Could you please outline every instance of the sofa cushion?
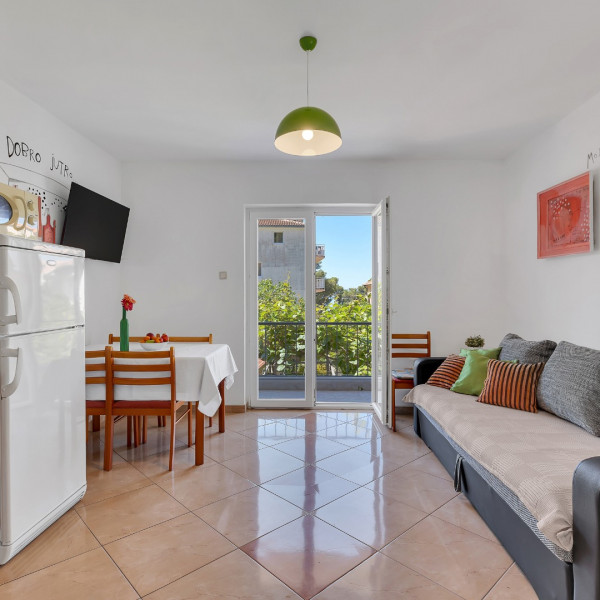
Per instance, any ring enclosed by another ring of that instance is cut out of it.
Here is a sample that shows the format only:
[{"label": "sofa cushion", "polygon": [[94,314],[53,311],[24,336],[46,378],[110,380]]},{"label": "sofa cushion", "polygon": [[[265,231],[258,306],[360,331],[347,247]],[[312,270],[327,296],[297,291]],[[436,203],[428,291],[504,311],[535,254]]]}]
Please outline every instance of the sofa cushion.
[{"label": "sofa cushion", "polygon": [[472,352],[486,356],[493,359],[498,359],[501,349],[499,346],[498,348],[486,349],[479,348],[477,349],[472,349],[464,348],[460,350],[460,356],[466,357]]},{"label": "sofa cushion", "polygon": [[490,358],[481,354],[470,352],[465,360],[465,364],[458,379],[450,389],[455,392],[465,394],[479,396],[482,390],[487,374],[487,366]]},{"label": "sofa cushion", "polygon": [[596,436],[600,436],[600,351],[562,341],[559,344],[548,362],[540,379],[537,396],[537,401],[539,407],[579,426]]},{"label": "sofa cushion", "polygon": [[430,385],[446,389],[450,389],[458,378],[462,370],[465,363],[465,358],[455,355],[449,355],[432,375],[427,382]]},{"label": "sofa cushion", "polygon": [[491,359],[488,364],[487,375],[482,392],[478,399],[478,402],[537,413],[536,400],[536,391],[539,379],[546,363],[528,364],[514,364]]},{"label": "sofa cushion", "polygon": [[519,363],[533,364],[543,362],[547,362],[556,347],[556,343],[550,340],[534,341],[528,341],[515,334],[509,333],[503,339],[500,343],[501,351],[499,357],[502,360],[518,360]]}]

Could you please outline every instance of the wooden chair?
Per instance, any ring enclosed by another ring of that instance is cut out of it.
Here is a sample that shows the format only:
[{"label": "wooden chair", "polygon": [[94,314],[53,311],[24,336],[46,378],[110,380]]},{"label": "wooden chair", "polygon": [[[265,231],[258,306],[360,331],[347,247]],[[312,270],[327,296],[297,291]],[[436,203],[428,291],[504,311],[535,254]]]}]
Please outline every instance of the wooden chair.
[{"label": "wooden chair", "polygon": [[[134,418],[134,423],[136,427],[136,437],[139,437],[139,421],[135,417],[159,416],[171,418],[170,439],[169,470],[173,469],[173,464],[175,437],[175,427],[177,422],[187,415],[191,420],[191,412],[189,408],[177,419],[176,411],[187,403],[176,400],[176,381],[174,352],[172,347],[165,351],[145,352],[122,352],[112,350],[110,357],[112,378],[113,396],[117,396],[114,392],[120,385],[147,386],[161,386],[168,385],[170,398],[162,400],[114,400],[112,406],[112,414],[116,416],[121,415]],[[192,446],[191,423],[188,427],[188,446]],[[129,358],[139,362],[135,364],[128,363]]]},{"label": "wooden chair", "polygon": [[112,421],[112,407],[111,362],[110,357],[112,348],[108,345],[104,350],[94,351],[85,351],[86,362],[85,366],[86,376],[85,381],[87,385],[97,384],[105,386],[104,400],[86,400],[86,443],[89,435],[88,420],[90,416],[95,417],[105,416],[105,438],[104,461],[104,470],[110,471],[112,463],[112,436],[113,432]]},{"label": "wooden chair", "polygon": [[[391,354],[391,358],[412,358],[414,359],[431,356],[431,339],[430,330],[422,334],[392,334]],[[391,377],[392,405],[392,429],[396,432],[395,395],[396,389],[410,389],[414,387],[414,373],[412,368],[400,370],[392,370]],[[396,343],[395,340],[401,340]]]},{"label": "wooden chair", "polygon": [[[112,344],[116,342],[120,342],[120,336],[112,335],[114,334],[109,334],[108,341],[108,343],[112,345]],[[136,336],[130,336],[129,339],[130,342],[135,342],[142,343],[144,339],[143,335],[142,337]]]}]

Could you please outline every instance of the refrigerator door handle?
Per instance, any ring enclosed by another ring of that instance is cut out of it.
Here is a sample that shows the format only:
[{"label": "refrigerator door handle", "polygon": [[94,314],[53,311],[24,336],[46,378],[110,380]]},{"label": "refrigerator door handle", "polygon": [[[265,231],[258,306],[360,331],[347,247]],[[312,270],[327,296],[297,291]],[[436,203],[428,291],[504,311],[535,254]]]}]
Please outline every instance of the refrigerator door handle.
[{"label": "refrigerator door handle", "polygon": [[13,298],[15,310],[15,314],[13,315],[0,316],[0,325],[19,324],[22,319],[22,308],[20,295],[17,287],[14,281],[8,277],[0,274],[0,288],[6,289],[11,292]]},{"label": "refrigerator door handle", "polygon": [[1,387],[0,391],[2,398],[8,397],[14,394],[18,387],[20,382],[22,370],[22,352],[21,348],[12,349],[7,347],[0,356],[10,358],[16,358],[17,361],[13,380],[9,383]]}]

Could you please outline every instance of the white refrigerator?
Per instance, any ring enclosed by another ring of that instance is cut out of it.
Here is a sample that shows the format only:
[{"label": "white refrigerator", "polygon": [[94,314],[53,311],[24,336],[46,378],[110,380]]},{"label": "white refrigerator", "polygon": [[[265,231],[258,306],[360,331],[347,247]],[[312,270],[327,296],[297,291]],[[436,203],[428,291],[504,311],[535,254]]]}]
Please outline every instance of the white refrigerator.
[{"label": "white refrigerator", "polygon": [[0,235],[0,565],[6,562],[82,498],[86,487],[85,415],[84,262],[82,250],[15,237]]}]

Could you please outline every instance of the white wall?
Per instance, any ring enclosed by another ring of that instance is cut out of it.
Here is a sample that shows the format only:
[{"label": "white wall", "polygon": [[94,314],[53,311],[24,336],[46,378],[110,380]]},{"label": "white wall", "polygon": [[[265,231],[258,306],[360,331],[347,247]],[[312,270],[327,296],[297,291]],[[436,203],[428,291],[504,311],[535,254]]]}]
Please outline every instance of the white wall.
[{"label": "white wall", "polygon": [[[230,343],[240,371],[226,401],[230,404],[243,404],[244,272],[244,204],[375,203],[390,194],[391,199],[393,330],[432,330],[434,354],[455,351],[469,334],[480,333],[496,343],[505,331],[498,297],[503,288],[501,264],[499,266],[501,164],[477,161],[441,162],[367,162],[305,161],[293,160],[272,162],[234,162],[157,164],[129,163],[123,167],[123,195],[132,212],[124,250],[121,288],[139,301],[130,315],[132,334],[161,329],[173,335],[213,333],[216,340]],[[218,271],[228,271],[228,280],[219,280]]]},{"label": "white wall", "polygon": [[557,341],[563,340],[600,349],[600,254],[598,240],[592,253],[537,260],[537,193],[590,169],[595,179],[594,206],[594,227],[596,239],[600,234],[598,226],[600,208],[598,202],[600,183],[598,177],[600,162],[598,158],[588,166],[588,153],[600,153],[600,95],[593,98],[512,156],[506,163],[506,190],[504,199],[505,237],[503,243],[507,276],[507,284],[505,300],[511,330],[529,339],[551,338]]},{"label": "white wall", "polygon": [[[30,169],[46,177],[50,177],[68,187],[75,181],[116,201],[121,201],[121,167],[118,161],[36,104],[0,80],[0,162],[6,161],[21,169]],[[95,260],[86,260],[86,342],[91,343],[104,342],[108,331],[117,330],[120,311],[120,299],[122,295],[119,279],[119,265]],[[24,141],[40,155],[41,159],[38,163],[22,157],[8,157],[6,136],[15,141]],[[68,165],[72,177],[51,169],[53,155]]]}]

